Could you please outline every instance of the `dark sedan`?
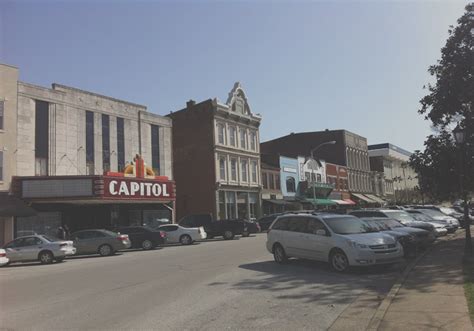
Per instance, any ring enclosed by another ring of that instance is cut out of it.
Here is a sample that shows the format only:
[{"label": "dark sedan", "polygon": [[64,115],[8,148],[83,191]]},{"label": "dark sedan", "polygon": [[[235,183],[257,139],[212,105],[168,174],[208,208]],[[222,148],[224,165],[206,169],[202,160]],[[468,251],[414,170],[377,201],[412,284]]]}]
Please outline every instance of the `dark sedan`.
[{"label": "dark sedan", "polygon": [[257,222],[260,225],[261,231],[267,231],[272,223],[273,223],[278,216],[283,215],[279,213],[280,214],[277,214],[267,215],[260,218]]},{"label": "dark sedan", "polygon": [[113,230],[117,232],[128,235],[131,242],[132,248],[141,248],[144,250],[149,250],[166,243],[166,232],[162,231],[157,231],[147,227],[141,226],[129,226],[125,227],[118,227]]}]

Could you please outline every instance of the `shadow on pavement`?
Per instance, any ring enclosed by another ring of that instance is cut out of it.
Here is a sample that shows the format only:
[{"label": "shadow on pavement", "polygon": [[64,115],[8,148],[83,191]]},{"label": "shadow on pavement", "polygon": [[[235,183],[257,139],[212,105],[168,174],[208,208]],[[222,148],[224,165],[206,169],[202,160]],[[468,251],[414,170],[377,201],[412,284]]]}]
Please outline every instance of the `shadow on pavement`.
[{"label": "shadow on pavement", "polygon": [[[259,272],[250,278],[244,279],[231,285],[232,289],[271,292],[276,299],[290,299],[301,300],[306,303],[317,302],[321,304],[349,304],[363,293],[369,293],[376,298],[381,298],[388,292],[396,278],[400,275],[405,265],[381,266],[366,268],[355,268],[344,274],[333,272],[327,263],[296,259],[285,265],[280,265],[272,261],[267,261],[240,265],[239,268]],[[211,286],[224,286],[219,282],[207,284]]]}]

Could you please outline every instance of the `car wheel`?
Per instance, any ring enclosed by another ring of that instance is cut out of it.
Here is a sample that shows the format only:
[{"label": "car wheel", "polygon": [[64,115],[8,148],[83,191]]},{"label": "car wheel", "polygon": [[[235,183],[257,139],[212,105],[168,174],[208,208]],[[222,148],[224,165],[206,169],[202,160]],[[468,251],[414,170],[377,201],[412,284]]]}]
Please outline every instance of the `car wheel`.
[{"label": "car wheel", "polygon": [[98,253],[102,256],[109,256],[113,254],[114,253],[112,247],[110,245],[106,244],[102,245],[98,248]]},{"label": "car wheel", "polygon": [[247,231],[245,231],[242,233],[242,237],[249,237],[250,235],[251,234]]},{"label": "car wheel", "polygon": [[152,241],[148,240],[144,240],[141,245],[143,250],[151,250],[153,248],[153,244]]},{"label": "car wheel", "polygon": [[338,249],[336,249],[331,252],[329,261],[332,269],[338,272],[344,272],[348,269],[349,265],[349,263],[348,259],[346,255],[342,250]]},{"label": "car wheel", "polygon": [[39,253],[38,257],[39,261],[43,264],[48,264],[52,263],[54,259],[54,255],[49,251],[43,251]]},{"label": "car wheel", "polygon": [[230,240],[234,238],[234,233],[232,231],[228,230],[224,232],[223,237],[226,240]]},{"label": "car wheel", "polygon": [[183,245],[189,245],[193,243],[192,238],[188,235],[182,235],[180,238],[180,243]]},{"label": "car wheel", "polygon": [[284,249],[280,244],[276,244],[274,247],[273,252],[275,262],[276,262],[279,264],[284,264],[288,262],[288,258]]}]

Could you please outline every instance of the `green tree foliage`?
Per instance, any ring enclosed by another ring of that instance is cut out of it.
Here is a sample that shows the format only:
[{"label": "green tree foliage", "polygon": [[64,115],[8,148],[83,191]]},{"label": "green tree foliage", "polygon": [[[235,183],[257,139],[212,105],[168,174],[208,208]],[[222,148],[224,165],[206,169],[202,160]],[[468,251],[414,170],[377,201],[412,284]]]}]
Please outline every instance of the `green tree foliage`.
[{"label": "green tree foliage", "polygon": [[[445,46],[441,49],[441,59],[427,71],[435,78],[435,83],[427,86],[429,94],[422,98],[419,113],[425,115],[426,119],[431,121],[434,128],[437,132],[427,137],[424,151],[415,151],[410,160],[410,164],[418,174],[420,188],[425,194],[437,200],[444,200],[459,197],[459,170],[462,161],[465,176],[463,182],[464,189],[470,192],[474,192],[474,50],[474,2],[466,5],[466,11],[462,17],[458,19],[458,26],[450,27],[448,39]],[[452,129],[457,125],[466,131],[466,141],[460,154],[452,136]],[[461,161],[458,156],[462,155]]]}]

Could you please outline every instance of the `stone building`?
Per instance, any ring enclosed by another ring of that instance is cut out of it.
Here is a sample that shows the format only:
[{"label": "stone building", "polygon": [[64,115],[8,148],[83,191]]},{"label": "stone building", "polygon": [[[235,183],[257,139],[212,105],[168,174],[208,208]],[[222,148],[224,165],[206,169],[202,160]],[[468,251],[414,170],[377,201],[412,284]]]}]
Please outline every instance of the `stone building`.
[{"label": "stone building", "polygon": [[373,182],[382,195],[393,202],[397,201],[409,203],[418,184],[417,174],[408,164],[411,153],[404,149],[389,143],[383,143],[368,146],[371,170],[374,172],[373,177]]},{"label": "stone building", "polygon": [[173,120],[173,147],[175,180],[178,187],[177,212],[178,218],[193,214],[211,214],[217,219],[255,218],[260,215],[260,192],[261,184],[259,130],[261,116],[252,112],[245,93],[240,84],[236,83],[230,92],[226,103],[222,103],[215,99],[209,99],[199,103],[192,101],[187,102],[186,108],[167,115]]},{"label": "stone building", "polygon": [[[172,199],[165,202],[143,196],[143,200],[128,203],[116,197],[108,200],[98,196],[108,190],[102,187],[107,179],[99,176],[110,174],[118,177],[138,154],[150,169],[149,174],[172,181],[172,161],[171,142],[172,120],[149,112],[145,106],[58,84],[52,84],[51,89],[18,81],[18,69],[0,64],[0,107],[4,116],[0,137],[0,145],[2,168],[1,190],[12,192],[36,210],[36,216],[30,217],[12,215],[0,221],[0,236],[7,240],[21,232],[25,233],[42,231],[53,228],[65,223],[76,229],[86,226],[78,218],[88,219],[91,226],[135,223],[141,223],[147,219],[171,219]],[[97,181],[102,185],[100,191],[95,191]],[[102,224],[98,219],[105,220],[107,224]],[[152,182],[159,180],[153,177]]]}]

